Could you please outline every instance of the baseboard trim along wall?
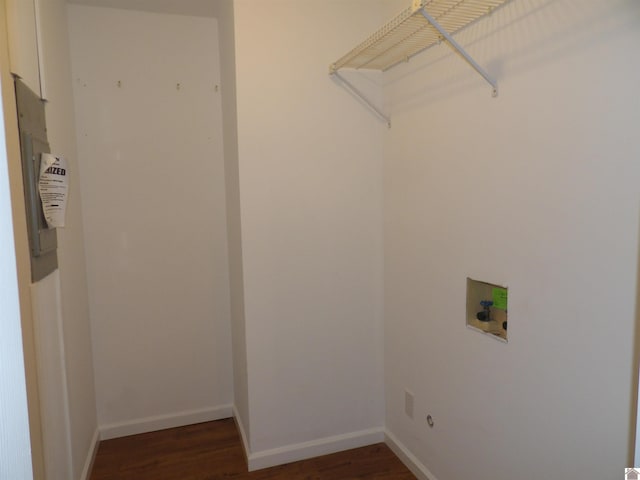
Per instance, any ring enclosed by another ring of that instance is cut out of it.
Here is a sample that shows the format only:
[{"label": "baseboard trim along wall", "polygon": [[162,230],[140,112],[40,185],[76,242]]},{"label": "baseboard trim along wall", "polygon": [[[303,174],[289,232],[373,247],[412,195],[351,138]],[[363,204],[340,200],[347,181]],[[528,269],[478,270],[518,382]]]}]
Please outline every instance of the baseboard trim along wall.
[{"label": "baseboard trim along wall", "polygon": [[241,439],[244,453],[247,464],[249,464],[249,460],[250,450],[248,440],[244,426],[244,419],[240,415],[235,405],[233,407],[233,414],[234,420],[240,434]]},{"label": "baseboard trim along wall", "polygon": [[91,443],[83,469],[79,480],[89,480],[98,449],[100,438],[99,428],[96,428]]},{"label": "baseboard trim along wall", "polygon": [[375,428],[366,430],[290,445],[254,453],[249,452],[248,457],[248,465],[249,471],[257,470],[292,462],[329,454],[382,442],[384,441],[384,428]]},{"label": "baseboard trim along wall", "polygon": [[232,405],[227,405],[219,406],[209,408],[143,418],[125,422],[104,425],[100,426],[100,438],[104,440],[172,428],[232,417],[233,413]]},{"label": "baseboard trim along wall", "polygon": [[385,429],[384,436],[384,441],[395,454],[416,477],[420,480],[437,480],[435,476],[405,447],[392,433]]}]

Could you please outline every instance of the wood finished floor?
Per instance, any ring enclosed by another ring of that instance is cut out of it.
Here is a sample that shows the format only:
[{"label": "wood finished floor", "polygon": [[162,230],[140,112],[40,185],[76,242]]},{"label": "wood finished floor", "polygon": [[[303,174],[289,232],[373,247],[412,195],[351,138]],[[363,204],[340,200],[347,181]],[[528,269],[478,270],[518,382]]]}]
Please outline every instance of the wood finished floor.
[{"label": "wood finished floor", "polygon": [[385,444],[379,444],[253,472],[248,473],[240,438],[233,419],[216,421],[105,441],[100,443],[90,480],[276,480],[280,479],[295,480],[341,480],[346,479],[409,480],[416,479]]}]

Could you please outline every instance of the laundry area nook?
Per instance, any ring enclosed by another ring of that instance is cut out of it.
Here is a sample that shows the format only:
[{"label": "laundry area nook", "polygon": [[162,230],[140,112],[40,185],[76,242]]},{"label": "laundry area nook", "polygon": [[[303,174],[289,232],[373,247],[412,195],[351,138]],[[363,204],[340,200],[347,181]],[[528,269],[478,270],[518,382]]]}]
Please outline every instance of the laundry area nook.
[{"label": "laundry area nook", "polygon": [[507,342],[508,316],[508,288],[467,278],[467,317],[466,322],[467,326],[478,331],[488,333]]},{"label": "laundry area nook", "polygon": [[640,96],[640,63],[635,60],[640,42],[640,1],[621,0],[0,0],[0,66],[4,143],[0,156],[1,308],[0,361],[0,445],[0,478],[26,480],[265,479],[498,480],[523,479],[616,480],[640,470],[638,431],[640,273]]}]

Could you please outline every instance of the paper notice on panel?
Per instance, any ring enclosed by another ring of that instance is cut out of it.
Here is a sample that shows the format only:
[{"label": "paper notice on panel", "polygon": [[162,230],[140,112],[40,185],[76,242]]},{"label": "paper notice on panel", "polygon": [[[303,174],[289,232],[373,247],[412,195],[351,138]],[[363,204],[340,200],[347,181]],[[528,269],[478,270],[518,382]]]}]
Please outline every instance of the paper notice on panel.
[{"label": "paper notice on panel", "polygon": [[65,158],[46,153],[42,153],[41,159],[40,174],[38,186],[43,208],[43,212],[49,228],[65,227],[65,216],[68,193],[68,173]]}]

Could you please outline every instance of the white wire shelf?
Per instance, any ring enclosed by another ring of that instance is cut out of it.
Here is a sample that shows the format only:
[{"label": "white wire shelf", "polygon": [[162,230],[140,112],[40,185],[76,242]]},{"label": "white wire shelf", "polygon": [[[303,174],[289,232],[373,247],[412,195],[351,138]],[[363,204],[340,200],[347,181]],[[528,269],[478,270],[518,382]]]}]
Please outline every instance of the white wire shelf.
[{"label": "white wire shelf", "polygon": [[[338,75],[338,70],[345,68],[385,71],[427,49],[440,42],[445,41],[465,59],[492,87],[493,96],[497,96],[497,83],[451,36],[465,27],[491,12],[509,0],[412,0],[412,5],[403,11],[364,41],[335,62],[329,66],[330,74],[336,75],[344,81],[344,78]],[[378,114],[388,121],[388,118],[376,110]]]},{"label": "white wire shelf", "polygon": [[406,9],[382,27],[367,39],[331,65],[332,72],[342,68],[368,69],[385,71],[445,39],[442,34],[422,13],[425,12],[450,34],[454,34],[471,23],[488,14],[508,0],[415,0],[412,6]]}]

